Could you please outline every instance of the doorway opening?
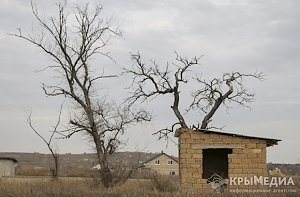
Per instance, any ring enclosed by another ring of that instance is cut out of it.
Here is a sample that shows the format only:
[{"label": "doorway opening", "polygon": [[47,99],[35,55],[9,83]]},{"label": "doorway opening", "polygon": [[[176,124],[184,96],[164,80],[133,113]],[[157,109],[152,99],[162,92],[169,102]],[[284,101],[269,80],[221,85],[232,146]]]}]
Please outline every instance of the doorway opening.
[{"label": "doorway opening", "polygon": [[202,178],[207,179],[211,177],[212,175],[217,174],[223,178],[228,178],[228,154],[230,154],[232,153],[232,149],[226,149],[220,148],[218,149],[203,149],[203,169]]}]

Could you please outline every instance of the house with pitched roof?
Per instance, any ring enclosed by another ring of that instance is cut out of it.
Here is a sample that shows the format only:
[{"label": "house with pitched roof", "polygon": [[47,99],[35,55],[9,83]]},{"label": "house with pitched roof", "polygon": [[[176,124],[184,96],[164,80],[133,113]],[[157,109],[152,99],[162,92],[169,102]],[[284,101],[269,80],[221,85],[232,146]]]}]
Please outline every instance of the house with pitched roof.
[{"label": "house with pitched roof", "polygon": [[144,162],[143,161],[142,169],[147,170],[151,172],[153,172],[164,175],[179,175],[179,164],[177,159],[167,154],[162,151],[161,153],[156,155],[148,160]]}]

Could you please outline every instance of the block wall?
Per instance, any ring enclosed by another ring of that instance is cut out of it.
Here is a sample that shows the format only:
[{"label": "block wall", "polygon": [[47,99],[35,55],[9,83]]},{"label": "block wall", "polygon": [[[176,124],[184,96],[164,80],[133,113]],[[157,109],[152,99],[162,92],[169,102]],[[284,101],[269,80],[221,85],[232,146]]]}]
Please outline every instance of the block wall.
[{"label": "block wall", "polygon": [[[202,192],[214,192],[210,185],[207,183],[206,179],[202,179],[203,168],[202,164],[203,160],[202,150],[206,148],[232,148],[232,154],[228,154],[228,173],[229,177],[244,177],[263,176],[267,176],[266,153],[266,142],[265,140],[246,138],[234,136],[198,132],[191,130],[182,130],[178,140],[179,142],[179,161],[181,190],[185,192],[201,193]],[[233,189],[236,188],[244,188],[246,187],[230,185],[229,187]]]}]

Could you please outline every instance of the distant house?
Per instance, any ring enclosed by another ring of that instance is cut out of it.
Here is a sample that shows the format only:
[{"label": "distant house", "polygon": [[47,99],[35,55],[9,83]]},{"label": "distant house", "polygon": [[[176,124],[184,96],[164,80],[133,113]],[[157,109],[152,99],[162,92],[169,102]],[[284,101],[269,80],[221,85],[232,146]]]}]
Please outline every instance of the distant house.
[{"label": "distant house", "polygon": [[171,156],[163,152],[161,152],[161,153],[148,160],[143,163],[143,169],[158,173],[164,175],[179,175],[179,165],[178,160]]},{"label": "distant house", "polygon": [[7,157],[0,157],[0,177],[7,176],[14,176],[15,174],[15,169],[17,161],[16,159]]},{"label": "distant house", "polygon": [[100,164],[98,164],[94,165],[91,169],[93,169],[100,170],[101,168]]}]

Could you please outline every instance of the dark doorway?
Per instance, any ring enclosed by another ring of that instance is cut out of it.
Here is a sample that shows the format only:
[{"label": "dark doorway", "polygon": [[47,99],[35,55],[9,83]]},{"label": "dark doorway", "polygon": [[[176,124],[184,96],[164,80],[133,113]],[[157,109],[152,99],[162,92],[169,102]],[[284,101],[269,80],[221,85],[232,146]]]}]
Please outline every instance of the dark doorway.
[{"label": "dark doorway", "polygon": [[202,178],[206,179],[210,178],[213,174],[217,174],[223,178],[228,178],[228,154],[230,154],[232,153],[232,149],[203,149],[203,171]]}]

